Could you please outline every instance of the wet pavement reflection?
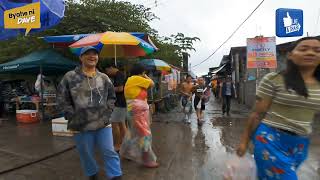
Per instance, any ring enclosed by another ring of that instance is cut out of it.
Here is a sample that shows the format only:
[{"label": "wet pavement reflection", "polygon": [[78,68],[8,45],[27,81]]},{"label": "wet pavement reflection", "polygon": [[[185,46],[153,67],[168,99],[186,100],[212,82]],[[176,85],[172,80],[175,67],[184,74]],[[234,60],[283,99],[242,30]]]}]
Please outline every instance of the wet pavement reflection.
[{"label": "wet pavement reflection", "polygon": [[[153,119],[152,129],[153,133],[153,148],[159,159],[160,167],[156,169],[146,169],[130,161],[122,160],[122,166],[125,180],[220,180],[226,167],[225,163],[233,154],[245,125],[245,119],[248,114],[248,110],[244,107],[233,104],[231,116],[222,116],[219,103],[211,100],[206,107],[205,122],[201,128],[197,126],[195,113],[192,114],[192,122],[190,125],[182,123],[183,115],[178,108],[169,113],[161,114],[157,114]],[[29,162],[43,157],[73,146],[72,138],[59,138],[50,136],[50,124],[43,124],[39,126],[18,126],[0,127],[0,133],[1,137],[0,142],[0,170],[2,170]],[[3,174],[0,173],[0,180],[54,180],[58,179],[82,180],[86,179],[81,170],[79,158],[75,149],[66,152],[43,161]],[[320,122],[315,122],[315,132],[312,136],[309,157],[307,161],[303,164],[299,172],[299,176],[301,180],[319,180],[320,144]],[[105,179],[102,169],[99,175],[101,179]],[[99,159],[100,168],[103,163]],[[97,153],[97,160],[100,156]]]},{"label": "wet pavement reflection", "polygon": [[[206,111],[207,111],[206,122],[202,128],[196,128],[195,123],[192,127],[192,129],[194,144],[194,152],[196,152],[193,157],[194,161],[198,162],[198,168],[197,179],[209,180],[210,179],[222,179],[222,173],[225,169],[225,161],[231,157],[240,139],[241,134],[244,129],[248,112],[248,109],[237,107],[235,103],[230,117],[221,115],[220,106],[216,101],[211,101]],[[299,179],[304,180],[319,180],[320,178],[319,166],[320,158],[320,141],[319,137],[320,119],[316,118],[313,136],[311,136],[311,142],[309,156],[298,172]],[[252,153],[252,146],[251,151]]]}]

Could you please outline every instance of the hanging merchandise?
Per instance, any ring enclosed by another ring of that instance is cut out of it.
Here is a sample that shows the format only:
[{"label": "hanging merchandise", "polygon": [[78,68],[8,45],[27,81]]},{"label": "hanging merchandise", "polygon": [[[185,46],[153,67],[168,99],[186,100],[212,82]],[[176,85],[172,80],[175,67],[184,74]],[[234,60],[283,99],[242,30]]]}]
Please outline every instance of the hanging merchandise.
[{"label": "hanging merchandise", "polygon": [[[37,92],[41,92],[41,80],[44,81],[41,79],[44,79],[46,77],[44,76],[40,74],[37,76],[37,79],[35,83],[35,89]],[[42,78],[41,77],[42,76]]]},{"label": "hanging merchandise", "polygon": [[170,91],[174,89],[174,77],[172,73],[168,75],[169,79],[168,86],[168,90]]}]

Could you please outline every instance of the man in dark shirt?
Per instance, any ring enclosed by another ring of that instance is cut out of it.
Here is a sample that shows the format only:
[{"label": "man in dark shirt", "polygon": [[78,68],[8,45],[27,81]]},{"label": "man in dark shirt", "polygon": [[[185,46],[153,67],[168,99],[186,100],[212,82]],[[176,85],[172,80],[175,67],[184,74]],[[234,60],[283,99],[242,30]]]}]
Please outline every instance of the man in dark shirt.
[{"label": "man in dark shirt", "polygon": [[220,88],[220,97],[222,100],[222,110],[223,116],[227,111],[227,116],[230,116],[230,112],[231,102],[232,97],[238,98],[237,97],[235,89],[234,84],[229,76],[222,84]]},{"label": "man in dark shirt", "polygon": [[126,106],[126,102],[124,94],[125,77],[123,73],[113,65],[109,64],[105,67],[105,71],[107,75],[111,78],[112,78],[114,87],[116,93],[116,97],[115,108],[111,116],[112,127],[113,131],[114,142],[115,150],[119,151],[124,137],[126,132],[126,122],[125,124],[127,111]]},{"label": "man in dark shirt", "polygon": [[198,126],[201,126],[204,120],[205,100],[204,102],[205,95],[204,94],[207,89],[204,78],[198,78],[198,83],[194,88],[195,97],[194,100],[194,107],[196,111]]}]

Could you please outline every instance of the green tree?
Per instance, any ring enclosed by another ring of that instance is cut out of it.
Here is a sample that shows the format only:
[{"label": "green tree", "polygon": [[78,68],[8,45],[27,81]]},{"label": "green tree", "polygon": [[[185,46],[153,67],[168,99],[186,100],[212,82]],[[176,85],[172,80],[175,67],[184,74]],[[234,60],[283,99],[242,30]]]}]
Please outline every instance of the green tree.
[{"label": "green tree", "polygon": [[178,46],[178,52],[181,57],[182,55],[182,53],[187,53],[190,57],[189,51],[195,51],[197,50],[193,47],[195,42],[200,41],[200,38],[196,37],[190,37],[186,36],[182,33],[178,33],[175,35],[171,35],[171,41],[173,41],[173,45],[174,44]]},{"label": "green tree", "polygon": [[[164,60],[171,64],[178,66],[181,66],[182,53],[194,50],[193,45],[200,38],[194,37],[186,37],[183,33],[178,33],[169,37],[163,37],[159,36],[158,32],[148,24],[152,21],[159,18],[152,12],[150,8],[147,8],[142,5],[133,4],[129,2],[110,0],[82,0],[78,1],[72,0],[66,0],[66,9],[64,19],[55,27],[40,33],[32,33],[27,36],[20,36],[7,41],[0,42],[0,63],[20,57],[33,51],[51,47],[47,44],[39,37],[50,35],[80,34],[85,33],[93,33],[109,31],[138,32],[144,32],[150,35],[152,39],[160,50],[148,57],[151,58],[156,58]],[[72,55],[68,49],[62,49],[61,52],[67,57],[76,59],[76,57]]]},{"label": "green tree", "polygon": [[161,59],[162,60],[166,61],[166,62],[176,66],[181,66],[181,56],[177,53],[177,49],[176,45],[173,44],[168,42],[160,41],[156,41],[155,44],[159,49],[160,50],[150,55],[149,58]]},{"label": "green tree", "polygon": [[156,44],[159,48],[161,50],[151,55],[151,57],[156,58],[158,58],[164,60],[169,63],[179,67],[182,67],[182,59],[183,55],[181,54],[185,53],[189,55],[187,56],[190,56],[189,51],[196,51],[194,47],[194,43],[201,40],[197,37],[190,37],[186,36],[182,33],[177,33],[176,35],[172,35],[168,37],[157,38],[158,42]]},{"label": "green tree", "polygon": [[[50,46],[37,37],[52,35],[77,34],[86,33],[92,33],[110,31],[142,32],[154,35],[158,32],[150,27],[149,22],[157,18],[151,11],[151,10],[141,5],[135,5],[128,2],[105,0],[81,0],[78,2],[74,0],[66,0],[66,10],[64,19],[55,27],[40,33],[32,33],[25,37],[24,36],[20,36],[7,41],[0,42],[0,63],[12,60],[39,49],[49,48]],[[67,49],[61,50],[67,57],[73,57]]]},{"label": "green tree", "polygon": [[118,1],[110,0],[80,0],[79,3],[73,0],[68,0],[66,4],[66,11],[64,20],[55,28],[53,29],[54,33],[71,34],[88,33],[92,33],[108,31],[116,31],[139,32],[144,32],[152,34],[156,32],[155,30],[150,27],[149,22],[157,18],[151,11],[149,8],[146,8],[142,5],[136,5],[129,2]]}]

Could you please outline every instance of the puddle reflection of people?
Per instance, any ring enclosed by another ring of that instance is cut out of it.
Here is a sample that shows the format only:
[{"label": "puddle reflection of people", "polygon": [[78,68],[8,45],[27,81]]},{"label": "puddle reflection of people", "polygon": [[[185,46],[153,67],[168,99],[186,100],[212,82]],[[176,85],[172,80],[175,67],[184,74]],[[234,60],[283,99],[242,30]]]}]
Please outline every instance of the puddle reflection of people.
[{"label": "puddle reflection of people", "polygon": [[297,180],[296,170],[304,161],[307,157],[309,144],[309,137],[312,131],[312,123],[315,113],[320,111],[320,42],[319,38],[313,37],[305,37],[293,43],[289,50],[286,71],[279,73],[271,73],[266,75],[262,80],[257,91],[257,98],[255,108],[249,117],[248,122],[237,151],[238,156],[243,156],[247,149],[251,137],[254,145],[254,155],[257,166],[259,179],[265,179],[272,180],[276,179],[289,180]]},{"label": "puddle reflection of people", "polygon": [[194,143],[196,155],[198,157],[199,161],[199,166],[200,166],[204,165],[205,161],[205,153],[207,152],[207,148],[208,148],[206,144],[205,137],[204,132],[203,134],[202,126],[198,126],[197,132],[194,138]]}]

